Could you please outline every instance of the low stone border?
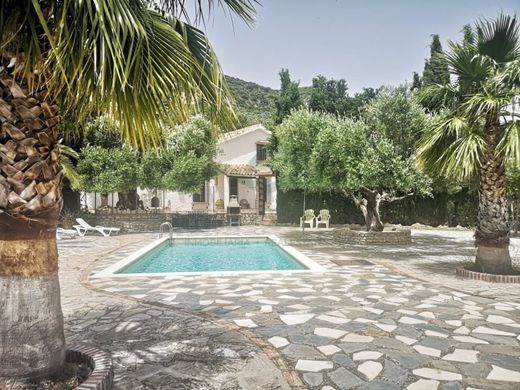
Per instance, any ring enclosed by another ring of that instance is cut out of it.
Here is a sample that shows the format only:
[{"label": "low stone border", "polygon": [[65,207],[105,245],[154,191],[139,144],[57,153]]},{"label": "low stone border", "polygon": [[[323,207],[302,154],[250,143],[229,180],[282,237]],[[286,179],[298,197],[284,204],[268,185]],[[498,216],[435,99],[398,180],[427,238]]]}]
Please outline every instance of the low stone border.
[{"label": "low stone border", "polygon": [[467,279],[477,280],[498,283],[520,283],[520,275],[500,275],[484,273],[473,271],[463,268],[456,268],[456,272],[457,276]]},{"label": "low stone border", "polygon": [[373,231],[354,230],[347,228],[343,228],[339,229],[335,229],[333,235],[335,241],[355,245],[392,245],[411,244],[411,230],[406,229],[394,230],[387,230],[379,232]]},{"label": "low stone border", "polygon": [[114,377],[112,360],[109,354],[93,347],[80,345],[71,345],[66,352],[66,361],[71,363],[84,364],[91,369],[91,372],[87,379],[75,388],[78,390],[108,390],[112,389],[113,381]]}]

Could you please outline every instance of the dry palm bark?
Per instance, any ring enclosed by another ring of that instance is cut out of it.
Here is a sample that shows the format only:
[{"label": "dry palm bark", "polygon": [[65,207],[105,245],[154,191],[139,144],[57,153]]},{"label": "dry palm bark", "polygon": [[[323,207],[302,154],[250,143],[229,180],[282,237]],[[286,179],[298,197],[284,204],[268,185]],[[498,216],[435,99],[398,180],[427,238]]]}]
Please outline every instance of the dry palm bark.
[{"label": "dry palm bark", "polygon": [[486,126],[486,132],[487,150],[484,156],[480,172],[478,223],[475,235],[477,249],[476,264],[480,271],[489,273],[506,274],[511,272],[511,260],[509,251],[510,231],[509,208],[507,194],[507,181],[504,160],[498,156],[496,150],[501,130],[499,120],[495,119],[488,122]]},{"label": "dry palm bark", "polygon": [[56,228],[62,204],[61,191],[61,171],[57,133],[57,126],[59,122],[58,107],[46,90],[29,91],[25,84],[19,84],[5,68],[0,68],[0,298],[0,324],[2,328],[0,344],[0,377],[16,377],[22,375],[24,379],[36,380],[57,373],[62,367],[65,351],[58,276],[58,258],[56,240]]}]

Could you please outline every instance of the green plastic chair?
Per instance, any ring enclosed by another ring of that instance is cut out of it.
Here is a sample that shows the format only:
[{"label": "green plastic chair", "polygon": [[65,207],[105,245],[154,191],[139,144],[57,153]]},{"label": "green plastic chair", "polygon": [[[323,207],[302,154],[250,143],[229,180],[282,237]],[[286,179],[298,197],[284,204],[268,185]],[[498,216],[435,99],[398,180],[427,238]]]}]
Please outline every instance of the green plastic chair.
[{"label": "green plastic chair", "polygon": [[316,218],[314,214],[314,210],[312,209],[308,209],[304,211],[304,216],[302,217],[300,217],[300,227],[303,228],[304,224],[309,224],[310,228],[313,228],[314,226],[314,221]]},{"label": "green plastic chair", "polygon": [[327,229],[329,228],[330,214],[329,210],[325,209],[322,209],[316,219],[316,228],[318,228],[320,224],[325,226]]}]

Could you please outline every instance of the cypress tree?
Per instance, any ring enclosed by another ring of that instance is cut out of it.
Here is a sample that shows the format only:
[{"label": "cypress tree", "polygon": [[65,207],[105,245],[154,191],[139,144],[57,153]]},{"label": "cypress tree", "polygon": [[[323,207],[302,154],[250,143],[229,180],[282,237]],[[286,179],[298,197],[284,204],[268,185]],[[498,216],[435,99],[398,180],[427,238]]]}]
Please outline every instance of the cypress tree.
[{"label": "cypress tree", "polygon": [[291,81],[289,71],[290,70],[281,68],[283,69],[279,73],[281,83],[281,87],[278,95],[275,99],[275,104],[274,123],[278,124],[282,123],[283,119],[290,114],[291,110],[300,107],[302,103],[298,87],[299,87],[299,82]]},{"label": "cypress tree", "polygon": [[432,37],[432,42],[430,46],[430,58],[425,63],[422,81],[423,85],[440,84],[445,84],[450,81],[449,71],[447,62],[443,55],[443,49],[438,34],[434,34]]}]

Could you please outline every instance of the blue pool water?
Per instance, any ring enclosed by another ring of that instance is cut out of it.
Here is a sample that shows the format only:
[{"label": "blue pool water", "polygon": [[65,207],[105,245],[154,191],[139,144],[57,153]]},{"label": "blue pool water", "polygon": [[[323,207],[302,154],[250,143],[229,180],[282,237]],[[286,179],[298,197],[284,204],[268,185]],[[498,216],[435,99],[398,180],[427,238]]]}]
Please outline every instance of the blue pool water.
[{"label": "blue pool water", "polygon": [[297,261],[271,240],[267,239],[221,239],[199,240],[194,239],[164,244],[156,248],[135,262],[122,269],[119,273],[151,273],[176,272],[239,271],[280,270],[295,270],[308,269]]}]

